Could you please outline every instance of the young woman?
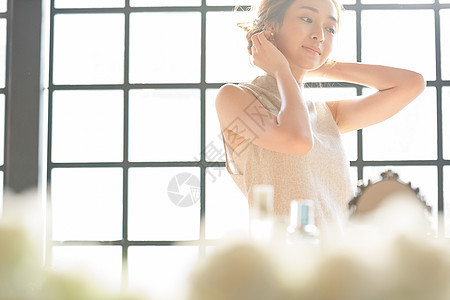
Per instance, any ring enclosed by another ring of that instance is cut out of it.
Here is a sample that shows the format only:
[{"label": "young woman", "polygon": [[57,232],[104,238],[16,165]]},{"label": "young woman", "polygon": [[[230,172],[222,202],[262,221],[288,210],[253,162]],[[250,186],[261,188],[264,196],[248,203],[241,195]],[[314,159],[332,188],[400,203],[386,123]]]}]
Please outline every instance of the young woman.
[{"label": "young woman", "polygon": [[[291,199],[311,199],[315,201],[316,221],[321,229],[341,220],[347,211],[347,204],[353,195],[349,172],[349,163],[345,156],[340,134],[375,124],[393,116],[419,95],[425,89],[425,82],[420,74],[402,69],[357,63],[332,62],[328,60],[336,39],[339,25],[339,5],[333,0],[261,0],[257,17],[247,34],[249,45],[248,50],[255,65],[265,71],[265,75],[257,77],[250,83],[236,85],[227,84],[220,89],[216,99],[216,108],[221,127],[227,159],[227,170],[248,200],[251,209],[253,203],[252,190],[255,184],[270,184],[274,186],[274,209],[276,215],[288,215]],[[307,74],[335,80],[351,82],[378,89],[375,94],[345,100],[322,102],[311,102],[303,96],[302,82]]]}]

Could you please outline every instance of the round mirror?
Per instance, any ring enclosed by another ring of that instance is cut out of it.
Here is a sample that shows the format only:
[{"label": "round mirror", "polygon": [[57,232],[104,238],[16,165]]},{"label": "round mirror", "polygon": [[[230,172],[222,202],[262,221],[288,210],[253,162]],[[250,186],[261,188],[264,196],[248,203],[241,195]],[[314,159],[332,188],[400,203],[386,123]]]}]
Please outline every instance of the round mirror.
[{"label": "round mirror", "polygon": [[419,188],[413,189],[410,182],[407,184],[400,181],[398,175],[391,170],[387,170],[386,172],[381,173],[381,180],[373,183],[369,180],[367,185],[364,185],[363,181],[358,182],[358,190],[356,195],[349,203],[349,207],[352,216],[355,215],[364,215],[370,213],[382,204],[383,202],[396,197],[401,197],[407,199],[411,199],[411,201],[420,201],[428,212],[431,213],[431,207],[427,205],[423,198],[419,192]]}]

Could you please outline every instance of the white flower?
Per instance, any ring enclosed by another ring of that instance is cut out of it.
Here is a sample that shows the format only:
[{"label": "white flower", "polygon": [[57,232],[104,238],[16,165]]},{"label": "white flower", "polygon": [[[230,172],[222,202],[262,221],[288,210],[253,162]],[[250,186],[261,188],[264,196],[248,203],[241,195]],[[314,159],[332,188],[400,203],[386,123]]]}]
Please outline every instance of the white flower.
[{"label": "white flower", "polygon": [[226,246],[220,247],[197,266],[190,279],[190,294],[189,299],[196,300],[271,300],[280,299],[281,290],[277,272],[270,255],[261,246],[250,241],[230,241]]},{"label": "white flower", "polygon": [[438,300],[446,300],[450,299],[450,290],[449,286],[450,278],[450,248],[441,241],[433,238],[404,236],[399,235],[396,240],[392,243],[391,258],[385,273],[389,280],[386,285],[388,295],[392,295],[392,299],[405,300],[425,300],[429,299]]}]

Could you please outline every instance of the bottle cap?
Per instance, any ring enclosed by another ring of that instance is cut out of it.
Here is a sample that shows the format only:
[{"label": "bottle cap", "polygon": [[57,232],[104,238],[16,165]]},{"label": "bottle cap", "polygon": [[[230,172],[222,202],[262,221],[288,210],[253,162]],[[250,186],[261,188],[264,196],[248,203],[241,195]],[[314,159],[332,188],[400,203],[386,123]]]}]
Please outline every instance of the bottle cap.
[{"label": "bottle cap", "polygon": [[302,200],[304,201],[300,202],[301,210],[301,225],[304,226],[311,224],[315,224],[314,215],[314,202],[311,200]]},{"label": "bottle cap", "polygon": [[301,227],[315,223],[314,218],[314,202],[311,200],[291,200],[291,213],[290,226],[294,228]]}]

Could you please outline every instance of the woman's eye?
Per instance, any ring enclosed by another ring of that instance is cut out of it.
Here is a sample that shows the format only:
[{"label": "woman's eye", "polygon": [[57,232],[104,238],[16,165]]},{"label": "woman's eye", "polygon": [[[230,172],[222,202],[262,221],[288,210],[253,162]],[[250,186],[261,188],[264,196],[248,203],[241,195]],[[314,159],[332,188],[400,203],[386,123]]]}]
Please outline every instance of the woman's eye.
[{"label": "woman's eye", "polygon": [[312,19],[307,17],[300,17],[300,19],[308,23],[312,23]]},{"label": "woman's eye", "polygon": [[331,34],[335,34],[336,32],[337,31],[333,28],[327,28],[327,32],[328,30]]}]

